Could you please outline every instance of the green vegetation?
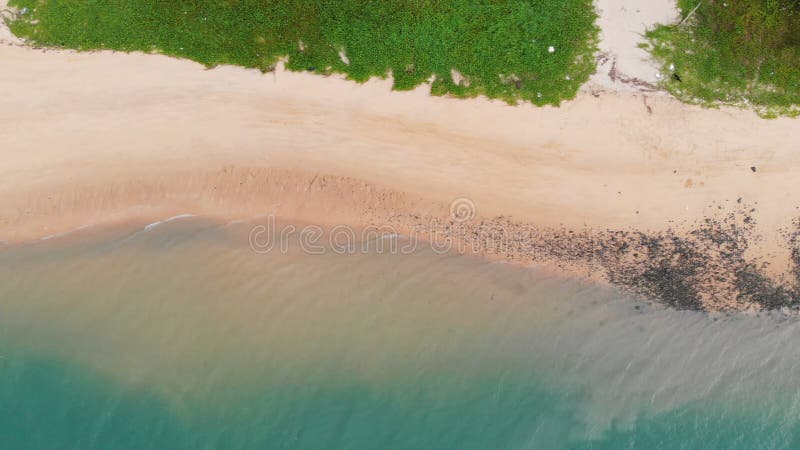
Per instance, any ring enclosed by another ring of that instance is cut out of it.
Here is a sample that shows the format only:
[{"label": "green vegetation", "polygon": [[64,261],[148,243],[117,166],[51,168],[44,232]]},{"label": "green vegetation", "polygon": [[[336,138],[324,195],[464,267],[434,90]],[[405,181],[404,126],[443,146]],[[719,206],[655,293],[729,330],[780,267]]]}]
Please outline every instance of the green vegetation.
[{"label": "green vegetation", "polygon": [[800,0],[678,0],[683,18],[689,17],[680,25],[662,25],[648,32],[649,48],[655,57],[664,63],[664,87],[681,100],[711,106],[723,104],[754,107],[762,116],[800,115],[800,5]]},{"label": "green vegetation", "polygon": [[87,50],[104,49],[155,52],[189,58],[208,66],[232,64],[270,71],[281,57],[287,57],[289,70],[310,70],[323,74],[340,72],[357,81],[393,74],[395,89],[410,89],[434,77],[433,94],[465,97],[481,95],[513,102],[526,99],[536,104],[554,104],[573,97],[595,68],[593,56],[596,46],[595,12],[591,0],[174,0],[12,0],[11,5],[27,11],[9,25],[14,33],[35,44]]}]

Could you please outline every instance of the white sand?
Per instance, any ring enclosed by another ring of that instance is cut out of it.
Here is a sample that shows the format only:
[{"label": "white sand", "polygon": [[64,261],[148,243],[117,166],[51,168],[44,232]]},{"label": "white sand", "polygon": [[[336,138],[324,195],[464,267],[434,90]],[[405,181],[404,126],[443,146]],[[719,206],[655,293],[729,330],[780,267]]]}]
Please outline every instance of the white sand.
[{"label": "white sand", "polygon": [[[339,78],[280,71],[270,74],[230,67],[208,70],[195,63],[161,56],[104,52],[41,51],[17,46],[0,47],[0,240],[17,241],[55,234],[89,224],[134,219],[150,222],[183,213],[243,219],[272,212],[309,221],[367,223],[392,214],[439,211],[455,198],[471,198],[481,217],[504,215],[539,225],[660,230],[689,225],[709,215],[731,210],[739,197],[756,208],[759,231],[769,238],[760,245],[764,252],[779,252],[775,239],[798,213],[800,183],[794,171],[800,161],[797,139],[800,122],[791,119],[763,120],[751,112],[731,109],[710,110],[682,104],[664,95],[646,99],[636,91],[602,95],[599,99],[586,92],[559,108],[514,107],[484,99],[464,100],[430,97],[426,86],[411,92],[391,92],[389,81],[373,81],[361,86]],[[633,57],[621,70],[640,70]]]},{"label": "white sand", "polygon": [[659,65],[652,60],[648,52],[637,46],[644,41],[644,32],[660,23],[672,23],[679,17],[674,0],[596,0],[595,4],[599,14],[598,25],[601,29],[600,51],[606,56],[589,83],[616,90],[637,90],[636,86],[611,79],[609,73],[614,65],[619,77],[630,79],[636,79],[653,84],[658,82],[656,75],[659,71]]},{"label": "white sand", "polygon": [[15,36],[10,31],[6,25],[5,27],[4,19],[9,19],[14,16],[15,10],[9,7],[7,0],[0,0],[0,45],[19,45],[23,43]]}]

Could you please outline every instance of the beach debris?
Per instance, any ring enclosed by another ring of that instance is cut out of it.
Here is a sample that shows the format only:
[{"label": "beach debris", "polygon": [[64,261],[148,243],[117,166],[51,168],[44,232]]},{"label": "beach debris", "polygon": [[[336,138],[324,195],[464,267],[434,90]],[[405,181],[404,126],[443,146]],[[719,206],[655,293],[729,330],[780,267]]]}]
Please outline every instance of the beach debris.
[{"label": "beach debris", "polygon": [[28,7],[24,7],[20,9],[19,14],[22,15],[26,15],[30,11]]},{"label": "beach debris", "polygon": [[301,52],[305,51],[306,47],[305,43],[301,40],[298,40],[298,48]]},{"label": "beach debris", "polygon": [[651,107],[651,106],[648,105],[647,100],[647,96],[645,95],[643,95],[643,103],[646,108],[647,112],[651,115],[653,111]]},{"label": "beach debris", "polygon": [[675,81],[682,82],[682,78],[676,73],[674,73],[673,72],[672,77]]},{"label": "beach debris", "polygon": [[499,74],[500,81],[504,84],[510,84],[519,85],[521,81],[521,79],[518,75],[511,73],[513,74],[507,75]]},{"label": "beach debris", "polygon": [[454,84],[461,86],[468,87],[471,85],[468,79],[456,69],[452,68],[450,72],[451,78]]},{"label": "beach debris", "polygon": [[549,46],[548,48],[548,52],[551,53],[551,54],[555,52],[555,47],[553,46]]},{"label": "beach debris", "polygon": [[704,2],[701,0],[681,21],[678,25],[679,27],[683,25],[697,10],[702,4]]},{"label": "beach debris", "polygon": [[755,166],[751,166],[750,169],[753,173],[757,172],[757,168]]},{"label": "beach debris", "polygon": [[344,48],[343,48],[339,50],[338,55],[340,59],[344,64],[349,65],[350,65],[350,61],[346,54],[346,52]]},{"label": "beach debris", "polygon": [[570,75],[566,75],[565,78],[567,81],[571,81],[572,80]]},{"label": "beach debris", "polygon": [[[625,229],[593,229],[586,226],[582,229],[570,229],[562,225],[554,227],[536,227],[504,217],[484,218],[478,221],[465,219],[474,217],[471,203],[467,202],[466,213],[452,206],[450,219],[447,223],[428,222],[429,234],[443,233],[452,238],[469,244],[469,248],[482,254],[504,255],[518,261],[548,261],[565,268],[587,268],[625,291],[658,301],[674,308],[711,311],[730,311],[751,308],[766,310],[781,308],[800,309],[800,291],[794,280],[772,280],[762,269],[761,260],[746,257],[748,244],[759,238],[754,231],[754,208],[746,204],[740,204],[726,214],[707,217],[693,225],[684,233],[670,229],[654,232]],[[797,281],[800,281],[800,217],[788,234]]]},{"label": "beach debris", "polygon": [[661,80],[662,78],[662,74],[660,72],[656,72],[655,77],[657,80]]}]

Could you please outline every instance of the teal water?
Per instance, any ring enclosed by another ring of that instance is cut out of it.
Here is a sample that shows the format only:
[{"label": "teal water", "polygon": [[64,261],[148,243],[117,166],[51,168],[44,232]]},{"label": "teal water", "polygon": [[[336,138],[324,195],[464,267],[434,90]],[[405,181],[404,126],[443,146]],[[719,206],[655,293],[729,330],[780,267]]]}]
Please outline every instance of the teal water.
[{"label": "teal water", "polygon": [[669,310],[584,283],[557,278],[538,271],[464,257],[436,254],[424,249],[405,255],[379,253],[307,255],[297,249],[258,255],[247,246],[247,224],[222,225],[186,217],[145,230],[96,230],[30,245],[0,249],[0,449],[133,449],[264,448],[311,449],[744,448],[793,448],[800,445],[798,395],[800,326],[796,319],[779,314],[717,316]]}]

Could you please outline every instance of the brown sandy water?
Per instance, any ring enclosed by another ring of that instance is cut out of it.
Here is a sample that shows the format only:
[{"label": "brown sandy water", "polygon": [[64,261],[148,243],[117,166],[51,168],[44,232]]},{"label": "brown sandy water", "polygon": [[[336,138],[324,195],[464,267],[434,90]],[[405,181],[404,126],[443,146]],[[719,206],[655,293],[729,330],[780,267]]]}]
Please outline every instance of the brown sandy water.
[{"label": "brown sandy water", "polygon": [[85,448],[114,448],[223,446],[230,448],[365,448],[482,448],[668,446],[689,442],[720,448],[780,447],[798,442],[796,389],[800,324],[793,316],[777,313],[724,315],[675,310],[629,298],[613,290],[527,268],[419,248],[408,253],[379,250],[336,252],[332,247],[312,255],[295,236],[270,252],[256,252],[249,243],[254,223],[223,223],[183,216],[144,228],[85,229],[66,236],[0,250],[0,391],[0,431],[9,447],[47,444],[45,436]]}]

